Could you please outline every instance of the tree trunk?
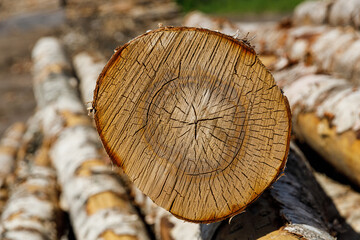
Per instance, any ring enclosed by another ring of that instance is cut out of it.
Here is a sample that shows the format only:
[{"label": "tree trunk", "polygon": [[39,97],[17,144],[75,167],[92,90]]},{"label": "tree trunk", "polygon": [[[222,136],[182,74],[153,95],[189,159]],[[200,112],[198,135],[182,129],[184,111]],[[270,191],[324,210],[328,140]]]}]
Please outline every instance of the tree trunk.
[{"label": "tree trunk", "polygon": [[77,239],[115,239],[119,238],[130,239],[148,239],[147,233],[142,221],[133,207],[130,203],[124,187],[119,179],[104,162],[101,155],[102,147],[97,135],[85,113],[84,107],[79,98],[76,86],[76,82],[71,75],[71,69],[61,46],[55,38],[43,38],[38,41],[33,50],[35,83],[34,88],[45,136],[54,139],[50,152],[51,158],[57,172],[59,182],[62,188],[63,194],[69,210]]}]

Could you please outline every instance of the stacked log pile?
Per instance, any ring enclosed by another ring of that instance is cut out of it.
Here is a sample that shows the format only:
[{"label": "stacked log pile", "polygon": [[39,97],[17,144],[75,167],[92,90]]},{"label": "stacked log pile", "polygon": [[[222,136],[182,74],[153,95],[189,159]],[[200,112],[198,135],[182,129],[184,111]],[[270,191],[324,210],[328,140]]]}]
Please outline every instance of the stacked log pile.
[{"label": "stacked log pile", "polygon": [[[69,213],[71,223],[76,239],[263,239],[359,239],[359,194],[349,188],[313,172],[300,150],[292,142],[285,172],[281,177],[242,213],[231,218],[209,224],[197,224],[180,220],[155,204],[134,185],[120,169],[112,167],[92,122],[87,115],[86,106],[92,99],[97,77],[106,63],[104,54],[85,52],[75,55],[71,64],[60,41],[52,37],[40,39],[33,49],[34,77],[34,90],[38,106],[33,117],[25,124],[16,124],[4,135],[0,145],[0,210],[1,216],[0,233],[1,239],[61,239],[66,233],[64,211]],[[289,99],[293,113],[293,123],[296,136],[306,141],[338,169],[356,183],[360,185],[360,111],[360,93],[356,84],[360,83],[360,59],[358,26],[355,1],[333,1],[305,3],[297,9],[294,16],[296,26],[288,22],[261,24],[246,24],[214,19],[199,13],[193,13],[185,18],[185,25],[208,28],[231,34],[247,45],[253,45],[262,58],[274,72],[274,77]],[[89,19],[95,16],[106,16],[109,25],[105,27],[113,34],[115,23],[125,20],[111,17],[128,15],[126,28],[136,28],[136,21],[144,21],[171,18],[178,10],[171,1],[152,2],[135,0],[126,2],[109,1],[105,4],[84,1],[68,0],[67,14],[69,19]],[[312,14],[313,5],[321,6],[320,15]],[[323,24],[346,25],[351,23],[354,28],[329,26]],[[144,13],[147,8],[154,9],[149,16]],[[336,13],[337,8],[344,9],[344,13]],[[82,12],[75,12],[81,6]]]}]

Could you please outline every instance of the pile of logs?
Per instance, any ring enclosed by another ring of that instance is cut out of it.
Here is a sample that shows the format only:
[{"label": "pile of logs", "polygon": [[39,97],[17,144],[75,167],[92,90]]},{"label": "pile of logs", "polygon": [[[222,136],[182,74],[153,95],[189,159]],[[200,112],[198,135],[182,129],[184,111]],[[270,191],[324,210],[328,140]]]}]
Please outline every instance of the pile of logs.
[{"label": "pile of logs", "polygon": [[[32,51],[34,79],[34,91],[37,103],[36,113],[25,123],[16,123],[3,135],[0,144],[0,212],[1,216],[0,235],[3,239],[68,239],[73,230],[76,239],[263,239],[360,239],[360,194],[350,188],[313,171],[297,146],[292,142],[284,175],[243,212],[229,219],[209,224],[196,224],[180,220],[156,205],[130,182],[122,170],[112,166],[106,154],[86,108],[87,103],[92,101],[97,78],[106,63],[103,54],[84,52],[73,55],[70,62],[64,47],[57,38],[47,37],[39,40]],[[236,23],[210,17],[200,13],[192,13],[185,17],[184,26],[204,27],[233,35],[246,44],[254,46],[266,66],[272,70],[275,80],[283,89],[291,105],[295,137],[305,141],[336,168],[356,185],[360,187],[360,91],[357,86],[360,82],[360,46],[358,1],[329,0],[316,2],[306,2],[296,9],[292,21],[261,24]],[[100,5],[82,13],[87,18],[94,8],[98,13],[105,13],[115,5]],[[117,11],[127,12],[128,8],[124,2],[117,5]],[[67,1],[70,6],[80,6],[84,1]],[[77,16],[71,10],[68,16]]]}]

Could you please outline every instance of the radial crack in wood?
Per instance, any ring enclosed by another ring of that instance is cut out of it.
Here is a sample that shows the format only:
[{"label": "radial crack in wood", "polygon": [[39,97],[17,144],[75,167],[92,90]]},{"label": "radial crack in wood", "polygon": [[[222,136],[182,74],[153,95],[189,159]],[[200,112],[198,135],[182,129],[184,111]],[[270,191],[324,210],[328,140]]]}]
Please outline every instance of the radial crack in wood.
[{"label": "radial crack in wood", "polygon": [[118,49],[100,74],[94,94],[93,106],[97,128],[107,152],[115,163],[121,166],[135,184],[156,203],[178,217],[187,220],[197,222],[210,222],[220,220],[240,212],[250,203],[254,201],[268,186],[276,180],[284,167],[289,148],[290,124],[290,111],[287,100],[276,85],[272,76],[260,61],[253,49],[243,42],[223,34],[204,29],[188,28],[163,28],[144,34]]}]

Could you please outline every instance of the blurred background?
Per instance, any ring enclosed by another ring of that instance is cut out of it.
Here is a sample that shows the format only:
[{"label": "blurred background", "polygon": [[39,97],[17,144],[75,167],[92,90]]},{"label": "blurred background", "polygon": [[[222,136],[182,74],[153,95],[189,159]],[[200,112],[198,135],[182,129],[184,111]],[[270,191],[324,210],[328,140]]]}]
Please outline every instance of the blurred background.
[{"label": "blurred background", "polygon": [[105,1],[83,0],[0,0],[0,133],[2,135],[6,127],[18,119],[24,121],[34,112],[35,104],[32,88],[31,61],[31,50],[36,41],[42,36],[53,35],[58,37],[65,43],[70,55],[75,54],[83,50],[93,50],[98,51],[107,58],[111,56],[113,49],[147,30],[157,28],[159,24],[175,26],[181,25],[184,15],[192,10],[199,10],[209,14],[244,21],[260,21],[277,20],[290,14],[294,7],[302,0],[277,0],[273,1],[259,0],[224,0],[220,1],[214,0],[112,0]]}]

